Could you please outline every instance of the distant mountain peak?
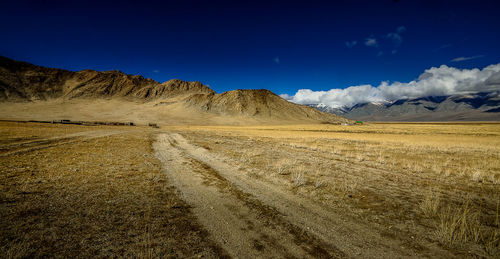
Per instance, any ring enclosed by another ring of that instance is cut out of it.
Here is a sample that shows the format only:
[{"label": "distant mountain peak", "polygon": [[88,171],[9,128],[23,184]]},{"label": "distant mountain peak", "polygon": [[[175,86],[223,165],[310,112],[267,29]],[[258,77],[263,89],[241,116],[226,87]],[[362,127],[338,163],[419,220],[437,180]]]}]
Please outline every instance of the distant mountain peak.
[{"label": "distant mountain peak", "polygon": [[332,108],[323,104],[316,104],[308,105],[322,111],[337,114],[355,120],[380,121],[413,121],[464,120],[489,120],[500,121],[500,90],[494,91],[472,93],[457,94],[446,96],[429,96],[414,98],[408,98],[400,99],[389,102],[380,102],[362,103],[349,107]]}]

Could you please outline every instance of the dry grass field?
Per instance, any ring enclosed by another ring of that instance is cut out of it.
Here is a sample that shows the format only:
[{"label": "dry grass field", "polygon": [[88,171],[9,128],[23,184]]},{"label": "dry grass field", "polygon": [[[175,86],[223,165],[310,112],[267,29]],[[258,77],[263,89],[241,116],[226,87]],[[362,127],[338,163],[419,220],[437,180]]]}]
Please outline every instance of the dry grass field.
[{"label": "dry grass field", "polygon": [[140,127],[108,127],[1,122],[0,127],[0,249],[1,257],[163,257],[320,257],[404,258],[409,257],[475,257],[498,258],[500,254],[500,124],[484,123],[373,124],[352,126],[328,125],[256,126],[165,126],[160,129]]},{"label": "dry grass field", "polygon": [[287,126],[232,127],[173,127],[169,129],[178,132],[195,145],[203,148],[234,168],[237,173],[245,174],[259,182],[267,183],[271,188],[282,189],[313,203],[318,203],[327,208],[332,208],[339,217],[362,225],[407,248],[415,255],[446,257],[450,256],[499,257],[500,228],[499,221],[500,183],[500,124],[471,124],[467,123],[417,124],[396,124],[373,124],[357,126],[311,125]]},{"label": "dry grass field", "polygon": [[151,144],[153,131],[146,128],[63,125],[0,122],[0,258],[67,257],[89,258],[94,257],[194,257],[199,256],[212,257],[224,255],[223,251],[205,237],[209,235],[196,222],[187,204],[180,199],[161,171],[161,166],[152,151]]}]

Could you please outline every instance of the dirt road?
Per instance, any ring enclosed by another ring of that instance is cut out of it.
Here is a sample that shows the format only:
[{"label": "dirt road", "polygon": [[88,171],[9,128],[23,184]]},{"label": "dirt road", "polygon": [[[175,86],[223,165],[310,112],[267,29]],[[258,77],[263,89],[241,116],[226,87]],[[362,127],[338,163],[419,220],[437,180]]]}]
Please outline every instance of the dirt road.
[{"label": "dirt road", "polygon": [[419,257],[418,252],[405,247],[397,240],[384,237],[368,226],[349,218],[343,217],[332,209],[320,205],[311,200],[294,194],[278,186],[249,177],[246,173],[229,166],[220,155],[213,154],[208,150],[190,144],[182,135],[165,133],[159,135],[154,147],[158,157],[162,161],[165,172],[186,201],[190,205],[201,224],[210,232],[211,238],[233,256],[238,257],[342,257],[385,258]]},{"label": "dirt road", "polygon": [[[22,124],[18,123],[3,123],[0,128],[0,216],[0,253],[20,257],[71,257],[77,255],[88,257],[107,257],[111,256],[136,257],[224,258],[228,255],[237,258],[423,258],[486,257],[497,258],[498,216],[497,186],[484,180],[471,182],[469,178],[436,175],[433,171],[411,170],[414,158],[439,157],[446,159],[452,155],[473,162],[477,160],[476,153],[487,154],[490,149],[489,145],[479,151],[444,149],[395,147],[384,142],[379,143],[342,140],[338,138],[304,138],[304,132],[294,133],[283,139],[284,131],[272,132],[281,138],[272,138],[260,131],[225,131],[209,128],[198,129],[175,127],[161,129]],[[443,242],[447,236],[439,236],[443,220],[443,215],[466,215],[468,234],[483,230],[476,241],[459,239],[454,243]],[[434,217],[423,213],[428,197],[436,197],[439,206]],[[464,203],[472,211],[461,210],[463,194],[476,194]],[[440,196],[428,195],[430,183]],[[495,160],[488,160],[495,174]]]},{"label": "dirt road", "polygon": [[226,258],[227,254],[208,237],[208,232],[200,225],[187,204],[179,197],[175,188],[169,183],[151,146],[153,130],[131,127],[89,127],[83,126],[0,122],[0,258],[107,258],[111,257],[132,258]]}]

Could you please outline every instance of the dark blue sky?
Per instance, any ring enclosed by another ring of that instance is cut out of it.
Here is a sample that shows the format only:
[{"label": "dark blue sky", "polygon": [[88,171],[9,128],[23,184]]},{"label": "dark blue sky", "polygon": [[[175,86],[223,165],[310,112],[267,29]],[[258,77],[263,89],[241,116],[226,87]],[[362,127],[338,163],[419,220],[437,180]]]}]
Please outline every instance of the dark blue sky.
[{"label": "dark blue sky", "polygon": [[3,1],[0,10],[0,55],[45,66],[70,69],[120,70],[130,74],[140,74],[161,82],[174,78],[201,82],[209,85],[218,92],[241,88],[266,88],[278,93],[294,94],[299,89],[325,90],[363,84],[377,85],[384,80],[405,82],[415,79],[427,68],[444,64],[461,68],[479,68],[500,62],[500,4],[496,1],[419,1],[415,0],[353,1],[178,1],[110,1],[106,2],[76,1],[18,1]]}]

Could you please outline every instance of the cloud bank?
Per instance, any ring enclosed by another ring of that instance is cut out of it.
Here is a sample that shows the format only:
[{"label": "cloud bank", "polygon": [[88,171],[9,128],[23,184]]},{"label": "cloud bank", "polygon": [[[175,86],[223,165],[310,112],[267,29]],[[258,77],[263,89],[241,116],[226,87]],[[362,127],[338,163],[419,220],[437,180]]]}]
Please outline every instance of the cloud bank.
[{"label": "cloud bank", "polygon": [[313,91],[309,89],[300,89],[292,96],[285,94],[279,95],[283,98],[295,103],[302,104],[324,104],[334,108],[345,107],[351,107],[357,104],[371,102],[385,102],[408,98],[415,98],[429,96],[439,96],[483,91],[500,90],[500,63],[488,66],[482,69],[459,69],[443,65],[425,70],[418,79],[407,83],[395,82],[391,84],[385,81],[378,86],[366,85],[351,86],[344,89],[333,89],[326,91]]}]

